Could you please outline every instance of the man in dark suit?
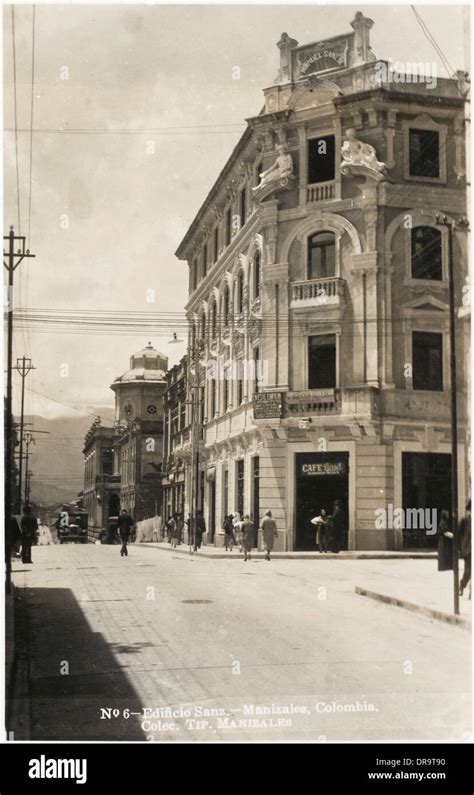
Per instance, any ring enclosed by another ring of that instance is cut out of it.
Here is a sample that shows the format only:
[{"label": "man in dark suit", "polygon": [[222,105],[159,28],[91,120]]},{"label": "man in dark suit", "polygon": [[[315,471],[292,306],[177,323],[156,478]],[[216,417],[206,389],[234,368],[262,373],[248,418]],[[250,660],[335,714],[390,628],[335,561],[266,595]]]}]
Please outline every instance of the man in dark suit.
[{"label": "man in dark suit", "polygon": [[30,506],[25,506],[23,515],[21,521],[22,553],[22,563],[32,563],[31,554],[31,548],[35,540],[36,534],[38,530],[38,522],[36,517],[32,515]]},{"label": "man in dark suit", "polygon": [[128,556],[127,544],[130,536],[131,530],[134,524],[133,518],[129,515],[125,509],[123,509],[118,519],[118,528],[122,543],[121,551],[120,552],[121,556]]}]

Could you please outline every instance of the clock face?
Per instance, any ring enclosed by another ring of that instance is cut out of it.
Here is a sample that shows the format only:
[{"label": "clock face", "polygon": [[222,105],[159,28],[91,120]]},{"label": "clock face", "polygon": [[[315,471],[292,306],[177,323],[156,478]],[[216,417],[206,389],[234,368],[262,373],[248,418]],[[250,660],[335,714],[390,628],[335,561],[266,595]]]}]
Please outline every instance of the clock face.
[{"label": "clock face", "polygon": [[156,405],[151,404],[147,406],[147,412],[148,414],[153,415],[157,413],[157,409]]},{"label": "clock face", "polygon": [[134,411],[133,406],[133,404],[129,403],[124,406],[124,410],[125,416],[129,418],[133,416]]}]

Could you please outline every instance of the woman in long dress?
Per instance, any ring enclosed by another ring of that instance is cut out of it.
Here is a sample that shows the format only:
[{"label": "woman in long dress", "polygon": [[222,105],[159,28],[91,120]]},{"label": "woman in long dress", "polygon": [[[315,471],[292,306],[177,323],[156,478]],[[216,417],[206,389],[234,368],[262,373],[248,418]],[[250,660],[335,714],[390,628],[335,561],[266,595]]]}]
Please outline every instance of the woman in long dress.
[{"label": "woman in long dress", "polygon": [[252,522],[251,523],[250,518],[247,514],[241,524],[242,539],[241,541],[244,554],[244,560],[251,559],[251,551],[253,547],[254,533],[254,526]]}]

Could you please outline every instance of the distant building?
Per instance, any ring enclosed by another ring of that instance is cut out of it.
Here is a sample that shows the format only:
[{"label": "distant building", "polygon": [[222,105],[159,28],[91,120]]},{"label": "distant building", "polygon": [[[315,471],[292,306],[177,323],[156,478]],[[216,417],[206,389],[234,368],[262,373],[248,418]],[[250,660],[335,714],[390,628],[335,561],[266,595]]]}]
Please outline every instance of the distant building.
[{"label": "distant building", "polygon": [[169,370],[166,376],[167,386],[163,394],[164,416],[163,449],[163,478],[162,482],[163,496],[163,517],[165,521],[175,512],[184,513],[185,505],[185,461],[190,462],[191,448],[191,427],[188,421],[187,400],[187,358],[183,357],[180,362]]},{"label": "distant building", "polygon": [[124,508],[137,520],[152,516],[161,511],[162,495],[161,489],[163,446],[163,406],[162,397],[166,387],[165,375],[168,365],[168,358],[160,353],[149,343],[147,347],[131,357],[129,370],[115,380],[111,387],[115,394],[115,420],[113,428],[102,426],[100,420],[95,421],[85,438],[84,451],[84,508],[89,512],[89,527],[97,535],[108,526],[109,517],[117,515]]},{"label": "distant building", "polygon": [[120,476],[114,467],[114,454],[117,437],[116,428],[102,426],[100,418],[96,419],[86,435],[84,443],[84,488],[82,494],[82,507],[87,511],[90,535],[94,538],[98,538],[102,530],[107,528],[109,521],[109,517],[116,517],[120,510]]},{"label": "distant building", "polygon": [[[369,43],[372,21],[357,12],[350,32],[302,46],[284,32],[278,44],[281,65],[275,81],[264,90],[264,108],[249,123],[177,250],[177,256],[189,264],[189,298],[186,309],[191,330],[190,349],[202,343],[203,433],[199,480],[206,523],[217,521],[216,544],[223,544],[222,518],[230,511],[249,513],[258,524],[265,510],[272,509],[279,529],[279,549],[314,549],[314,529],[309,519],[324,508],[331,513],[335,498],[341,499],[346,517],[345,546],[351,549],[389,549],[433,545],[436,536],[378,522],[381,509],[450,509],[450,449],[448,255],[448,232],[436,222],[437,212],[455,221],[466,214],[465,115],[461,81],[427,74],[394,73],[392,62],[377,61]],[[458,323],[459,507],[462,511],[467,493],[467,373],[465,367],[468,339]],[[460,306],[467,273],[466,231],[457,227],[454,236],[456,305]],[[315,7],[315,20],[325,11]]]}]

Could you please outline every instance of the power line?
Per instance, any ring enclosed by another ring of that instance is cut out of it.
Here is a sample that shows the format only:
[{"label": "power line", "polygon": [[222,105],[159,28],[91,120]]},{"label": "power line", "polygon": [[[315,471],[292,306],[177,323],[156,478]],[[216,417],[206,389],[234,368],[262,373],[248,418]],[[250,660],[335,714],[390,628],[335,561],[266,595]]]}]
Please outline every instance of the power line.
[{"label": "power line", "polygon": [[242,133],[243,128],[233,129],[200,129],[192,128],[188,129],[182,128],[172,129],[168,130],[164,128],[133,130],[121,129],[99,129],[95,130],[77,129],[50,129],[42,128],[32,129],[28,128],[5,128],[4,132],[27,133],[31,134],[88,135],[190,135],[231,134],[233,135]]},{"label": "power line", "polygon": [[30,146],[29,169],[29,194],[28,217],[28,243],[31,247],[31,216],[32,194],[32,175],[33,153],[33,126],[34,104],[35,65],[35,12],[36,8],[33,4],[32,19],[32,45],[31,78],[31,91],[30,114]]},{"label": "power line", "polygon": [[[432,45],[439,56],[444,66],[449,78],[453,78],[455,70],[449,62],[447,58],[429,30],[426,24],[419,14],[414,6],[410,5],[411,8],[425,36]],[[464,95],[456,82],[456,87],[462,97],[465,98]]]},{"label": "power line", "polygon": [[14,6],[13,3],[11,7],[12,29],[13,66],[14,99],[14,121],[16,168],[17,198],[18,228],[18,234],[21,234],[20,194],[19,173],[18,133],[17,96],[16,60],[15,27],[15,15]]},{"label": "power line", "polygon": [[[96,419],[98,415],[97,412],[93,413],[88,411],[56,399],[28,387],[24,387],[29,391],[41,397],[64,406],[93,417]],[[102,426],[105,427],[114,427],[112,426]]]}]

